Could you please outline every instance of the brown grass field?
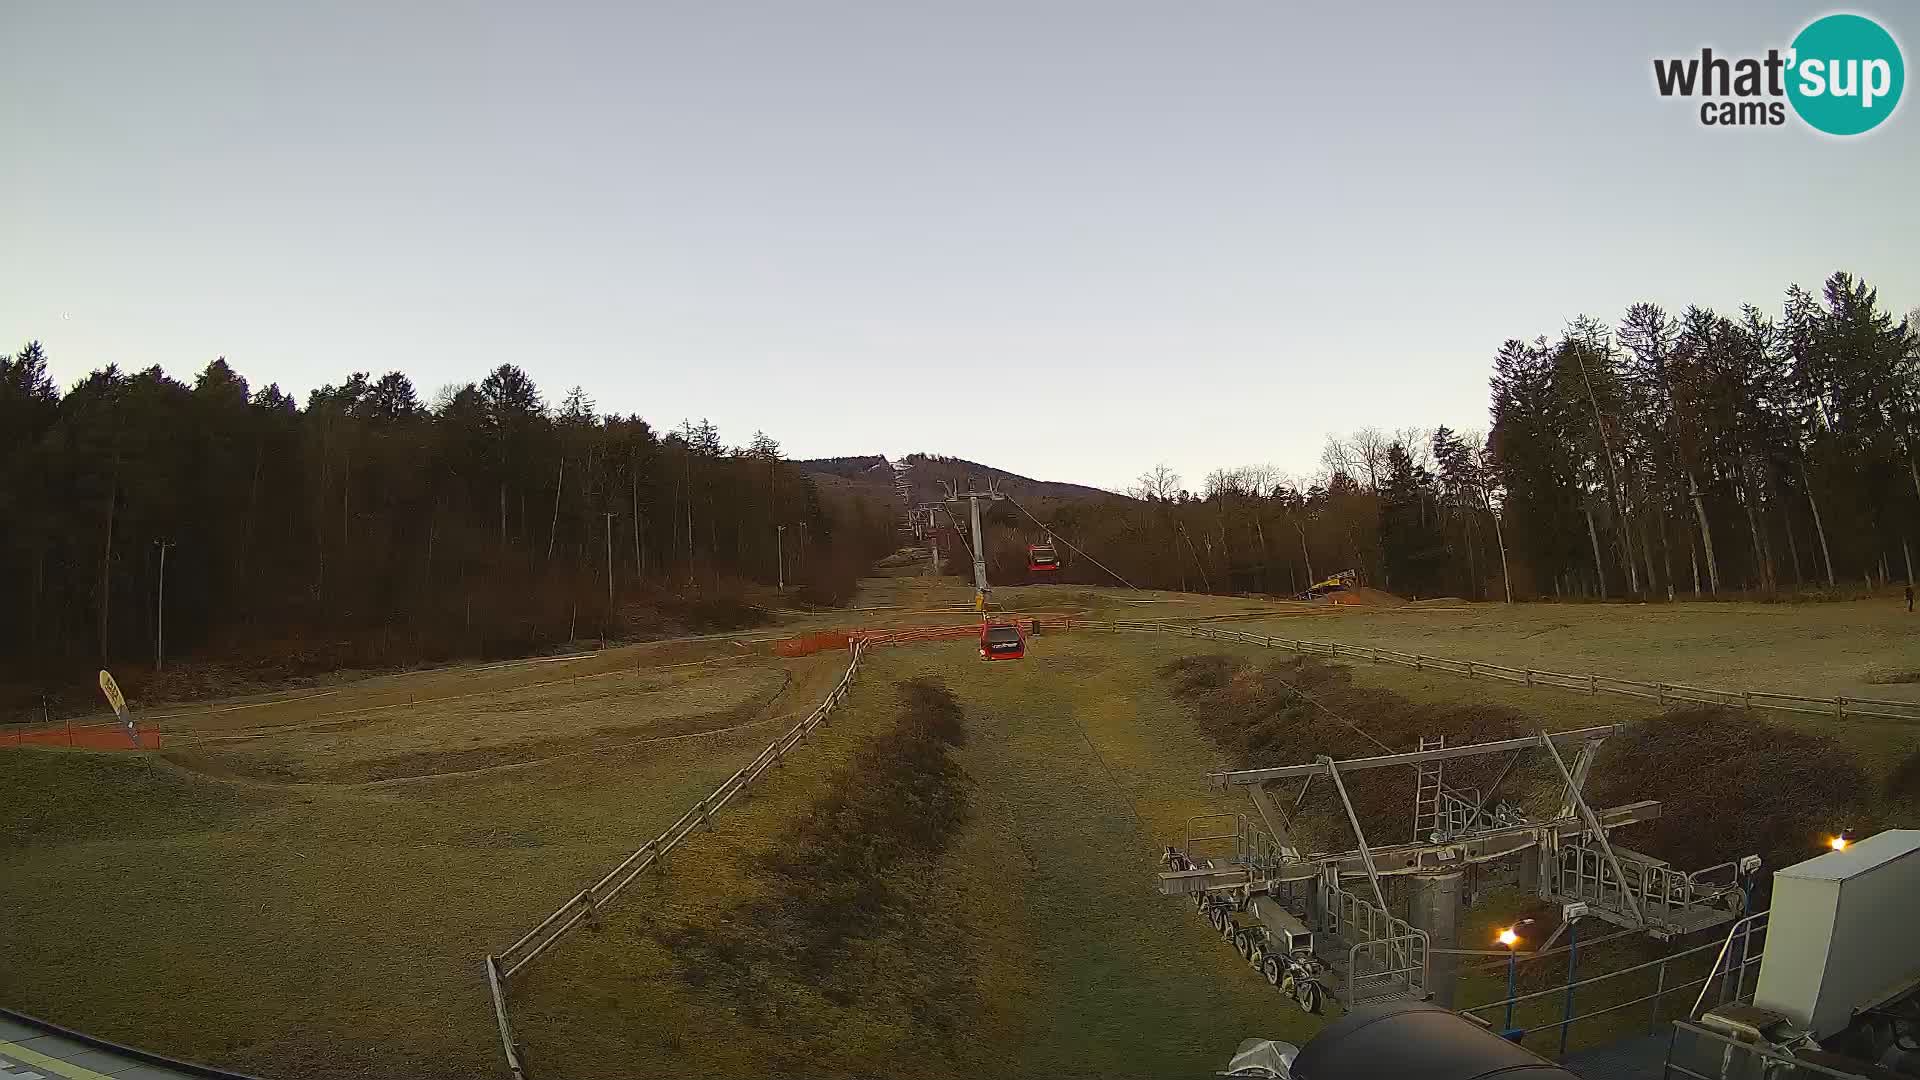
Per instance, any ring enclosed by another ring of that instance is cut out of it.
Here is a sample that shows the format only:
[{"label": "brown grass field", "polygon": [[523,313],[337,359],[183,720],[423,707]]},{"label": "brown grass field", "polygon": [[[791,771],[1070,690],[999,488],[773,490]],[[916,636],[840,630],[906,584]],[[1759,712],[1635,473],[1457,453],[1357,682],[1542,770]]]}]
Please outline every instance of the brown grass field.
[{"label": "brown grass field", "polygon": [[[766,639],[823,627],[964,624],[967,590],[952,581],[902,576],[871,581],[850,611],[787,617],[772,631],[385,677],[147,712],[167,735],[159,754],[1,748],[0,1003],[107,1037],[268,1077],[473,1077],[502,1073],[480,962],[672,820],[823,696],[846,663],[840,652],[786,660],[769,654]],[[1157,668],[1174,654],[1234,651],[1177,637],[1073,632],[1036,638],[1024,663],[981,664],[967,641],[877,650],[835,721],[628,894],[599,930],[574,933],[512,985],[513,1020],[541,1079],[655,1073],[720,1077],[782,1061],[809,1075],[1158,1075],[1216,1070],[1242,1037],[1305,1038],[1314,1025],[1255,978],[1186,906],[1152,892],[1155,856],[1192,814],[1241,807],[1208,791],[1200,777],[1227,762],[1171,695]],[[1570,670],[1818,694],[1920,696],[1915,685],[1867,683],[1871,671],[1913,667],[1912,622],[1889,601],[1815,605],[1554,606],[1424,605],[1376,610],[1047,585],[999,592],[1009,609],[1131,619],[1239,615],[1264,632]],[[896,683],[925,674],[944,680],[964,712],[971,815],[949,845],[893,882],[905,912],[849,955],[855,991],[811,996],[789,987],[778,1015],[686,973],[686,942],[752,904],[778,904],[762,868],[860,750],[894,722]],[[1650,717],[1644,703],[1360,665],[1353,680],[1421,703],[1502,703],[1555,728]],[[1780,723],[1833,737],[1882,777],[1920,743],[1899,724],[1787,717]]]}]

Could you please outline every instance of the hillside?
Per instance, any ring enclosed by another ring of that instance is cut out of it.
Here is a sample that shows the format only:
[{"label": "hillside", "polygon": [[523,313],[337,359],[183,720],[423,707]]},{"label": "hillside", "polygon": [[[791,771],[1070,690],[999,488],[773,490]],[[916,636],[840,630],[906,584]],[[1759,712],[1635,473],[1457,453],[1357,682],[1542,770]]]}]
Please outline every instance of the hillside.
[{"label": "hillside", "polygon": [[1115,493],[1084,485],[1065,482],[1036,480],[1022,475],[964,459],[920,453],[906,455],[902,463],[913,467],[913,480],[916,490],[924,488],[931,492],[937,490],[940,482],[964,483],[993,481],[1003,491],[1016,497],[1036,496],[1063,499],[1105,499],[1122,497]]},{"label": "hillside", "polygon": [[[904,457],[898,464],[911,467],[910,481],[915,502],[931,501],[939,497],[942,482],[959,484],[992,482],[1002,491],[1021,499],[1095,500],[1124,497],[1098,488],[1066,482],[1037,480],[1027,476],[964,459],[915,452]],[[857,455],[793,461],[794,465],[815,477],[826,489],[854,491],[891,497],[894,492],[893,462],[883,455]]]},{"label": "hillside", "polygon": [[890,475],[890,462],[883,455],[860,455],[852,456],[797,460],[792,463],[807,473],[858,480],[873,476],[884,479]]}]

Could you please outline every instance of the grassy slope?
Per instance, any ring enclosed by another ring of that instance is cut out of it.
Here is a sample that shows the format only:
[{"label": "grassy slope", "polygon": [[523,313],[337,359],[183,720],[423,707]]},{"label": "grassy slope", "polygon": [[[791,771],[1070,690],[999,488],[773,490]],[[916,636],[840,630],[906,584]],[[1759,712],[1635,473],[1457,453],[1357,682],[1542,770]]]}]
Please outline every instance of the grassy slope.
[{"label": "grassy slope", "polygon": [[[1039,639],[1025,664],[984,664],[962,645],[876,652],[847,715],[748,805],[677,855],[673,872],[643,884],[600,934],[572,939],[515,990],[515,1022],[534,1063],[552,1077],[587,1077],[614,1061],[635,1072],[669,1071],[690,1076],[732,1075],[753,1062],[779,1061],[785,1045],[777,1025],[764,1026],[685,987],[652,931],[725,908],[755,888],[749,861],[816,792],[823,777],[885,716],[889,683],[922,673],[942,677],[966,708],[969,740],[959,756],[975,783],[975,817],[922,891],[944,921],[963,928],[946,962],[971,967],[986,1007],[955,1054],[917,1065],[928,1075],[1164,1075],[1216,1069],[1245,1036],[1303,1038],[1313,1024],[1257,979],[1183,902],[1159,898],[1152,886],[1158,851],[1168,838],[1183,834],[1186,815],[1216,809],[1200,778],[1216,756],[1157,684],[1150,641],[1068,634]],[[810,1075],[859,1075],[897,1070],[892,1039],[870,1030],[874,1016],[848,1010],[788,1022],[833,1025],[848,1044],[871,1050],[811,1064]]]},{"label": "grassy slope", "polygon": [[[498,1053],[478,962],[483,951],[503,946],[641,839],[651,836],[766,743],[770,729],[757,727],[699,739],[605,750],[527,767],[394,785],[281,785],[216,779],[164,760],[32,749],[0,751],[0,788],[13,793],[0,807],[0,906],[9,916],[0,926],[0,1002],[107,1037],[273,1076],[470,1077],[494,1070]],[[796,697],[817,700],[829,685],[839,658],[825,656],[797,663]]]},{"label": "grassy slope", "polygon": [[[583,755],[532,767],[397,785],[290,785],[226,780],[121,756],[24,750],[0,752],[0,786],[14,794],[0,808],[1,1001],[108,1036],[277,1076],[474,1076],[497,1069],[497,1050],[477,964],[752,755],[770,735],[764,726],[707,739]],[[1159,1073],[1216,1068],[1241,1037],[1304,1038],[1311,1024],[1246,970],[1183,904],[1152,895],[1154,855],[1189,815],[1218,807],[1199,777],[1220,762],[1153,673],[1168,652],[1233,651],[1188,639],[1081,633],[1039,638],[1025,664],[980,664],[963,644],[880,651],[843,716],[775,778],[678,856],[666,877],[639,882],[602,934],[573,937],[515,987],[515,1018],[547,1077],[661,1069],[718,1075],[763,1066],[783,1040],[735,1015],[699,1015],[640,916],[694,922],[756,886],[750,860],[815,793],[827,771],[888,714],[890,681],[925,671],[944,676],[967,708],[972,740],[960,757],[977,783],[977,818],[917,887],[926,909],[961,932],[936,944],[973,971],[983,1002],[970,1037],[933,1073]],[[1709,665],[1726,647],[1707,628],[1738,623],[1749,609],[1707,607],[1661,631],[1678,609],[1643,609],[1650,645],[1626,648],[1613,609],[1519,608],[1513,630],[1477,610],[1474,625],[1417,629],[1449,612],[1275,619],[1275,633],[1394,644],[1386,633],[1433,635],[1422,651],[1492,658],[1539,629],[1600,611],[1594,657]],[[1561,727],[1633,719],[1641,704],[1357,664],[1356,678],[1422,700],[1503,701]],[[1756,639],[1761,661],[1804,681],[1872,665],[1840,604],[1798,608],[1842,657],[1808,651],[1784,630]],[[1166,596],[1162,605],[1125,604],[1135,596],[1053,587],[1000,593],[1012,607],[1148,617],[1245,609],[1244,601]],[[820,1073],[887,1070],[901,1034],[885,1017],[853,1009],[813,1018],[845,1033],[847,1050]],[[1857,749],[1878,775],[1913,742],[1903,728],[1804,719]],[[204,719],[207,732],[263,722],[316,723],[348,703],[333,698]],[[804,662],[784,701],[817,701],[841,661],[829,653]],[[415,677],[462,688],[551,680],[556,673],[535,669],[475,678],[456,672]],[[887,598],[944,605],[965,589],[915,585]],[[1461,991],[1462,1003],[1501,996],[1497,971]],[[406,703],[422,692],[395,678],[368,701]],[[914,621],[955,621],[937,610]],[[1505,918],[1497,903],[1475,918]]]},{"label": "grassy slope", "polygon": [[1497,604],[1455,605],[1445,609],[1400,608],[1383,610],[1356,609],[1310,624],[1292,618],[1253,622],[1242,627],[1255,632],[1380,646],[1444,657],[1571,672],[1593,671],[1622,677],[1830,697],[1835,695],[1920,700],[1920,684],[1873,684],[1867,679],[1875,671],[1910,667],[1920,640],[1920,615],[1908,615],[1893,598],[1840,603],[1619,605]]}]

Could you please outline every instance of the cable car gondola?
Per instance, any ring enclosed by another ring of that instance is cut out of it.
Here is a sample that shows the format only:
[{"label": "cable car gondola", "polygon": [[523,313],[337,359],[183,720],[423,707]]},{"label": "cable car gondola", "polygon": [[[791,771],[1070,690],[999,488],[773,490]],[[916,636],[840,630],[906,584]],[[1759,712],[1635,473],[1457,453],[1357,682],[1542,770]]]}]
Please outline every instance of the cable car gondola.
[{"label": "cable car gondola", "polygon": [[1049,543],[1028,546],[1028,570],[1034,572],[1054,572],[1060,569],[1059,559],[1053,545]]},{"label": "cable car gondola", "polygon": [[988,661],[1020,659],[1024,656],[1025,634],[1017,623],[983,623],[980,638],[980,656]]}]

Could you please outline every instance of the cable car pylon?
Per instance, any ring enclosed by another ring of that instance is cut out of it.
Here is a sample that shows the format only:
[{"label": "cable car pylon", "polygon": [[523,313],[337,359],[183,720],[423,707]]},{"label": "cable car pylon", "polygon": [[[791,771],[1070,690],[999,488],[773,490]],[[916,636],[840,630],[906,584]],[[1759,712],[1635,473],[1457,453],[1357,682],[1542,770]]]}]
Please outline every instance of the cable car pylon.
[{"label": "cable car pylon", "polygon": [[1008,496],[998,492],[990,480],[987,490],[981,491],[970,484],[967,491],[961,492],[955,484],[946,483],[948,504],[957,504],[964,499],[970,504],[972,544],[969,552],[972,558],[976,589],[975,606],[984,616],[990,599],[990,591],[986,575],[985,556],[980,520],[980,503],[983,498],[989,501],[1010,500]]}]

